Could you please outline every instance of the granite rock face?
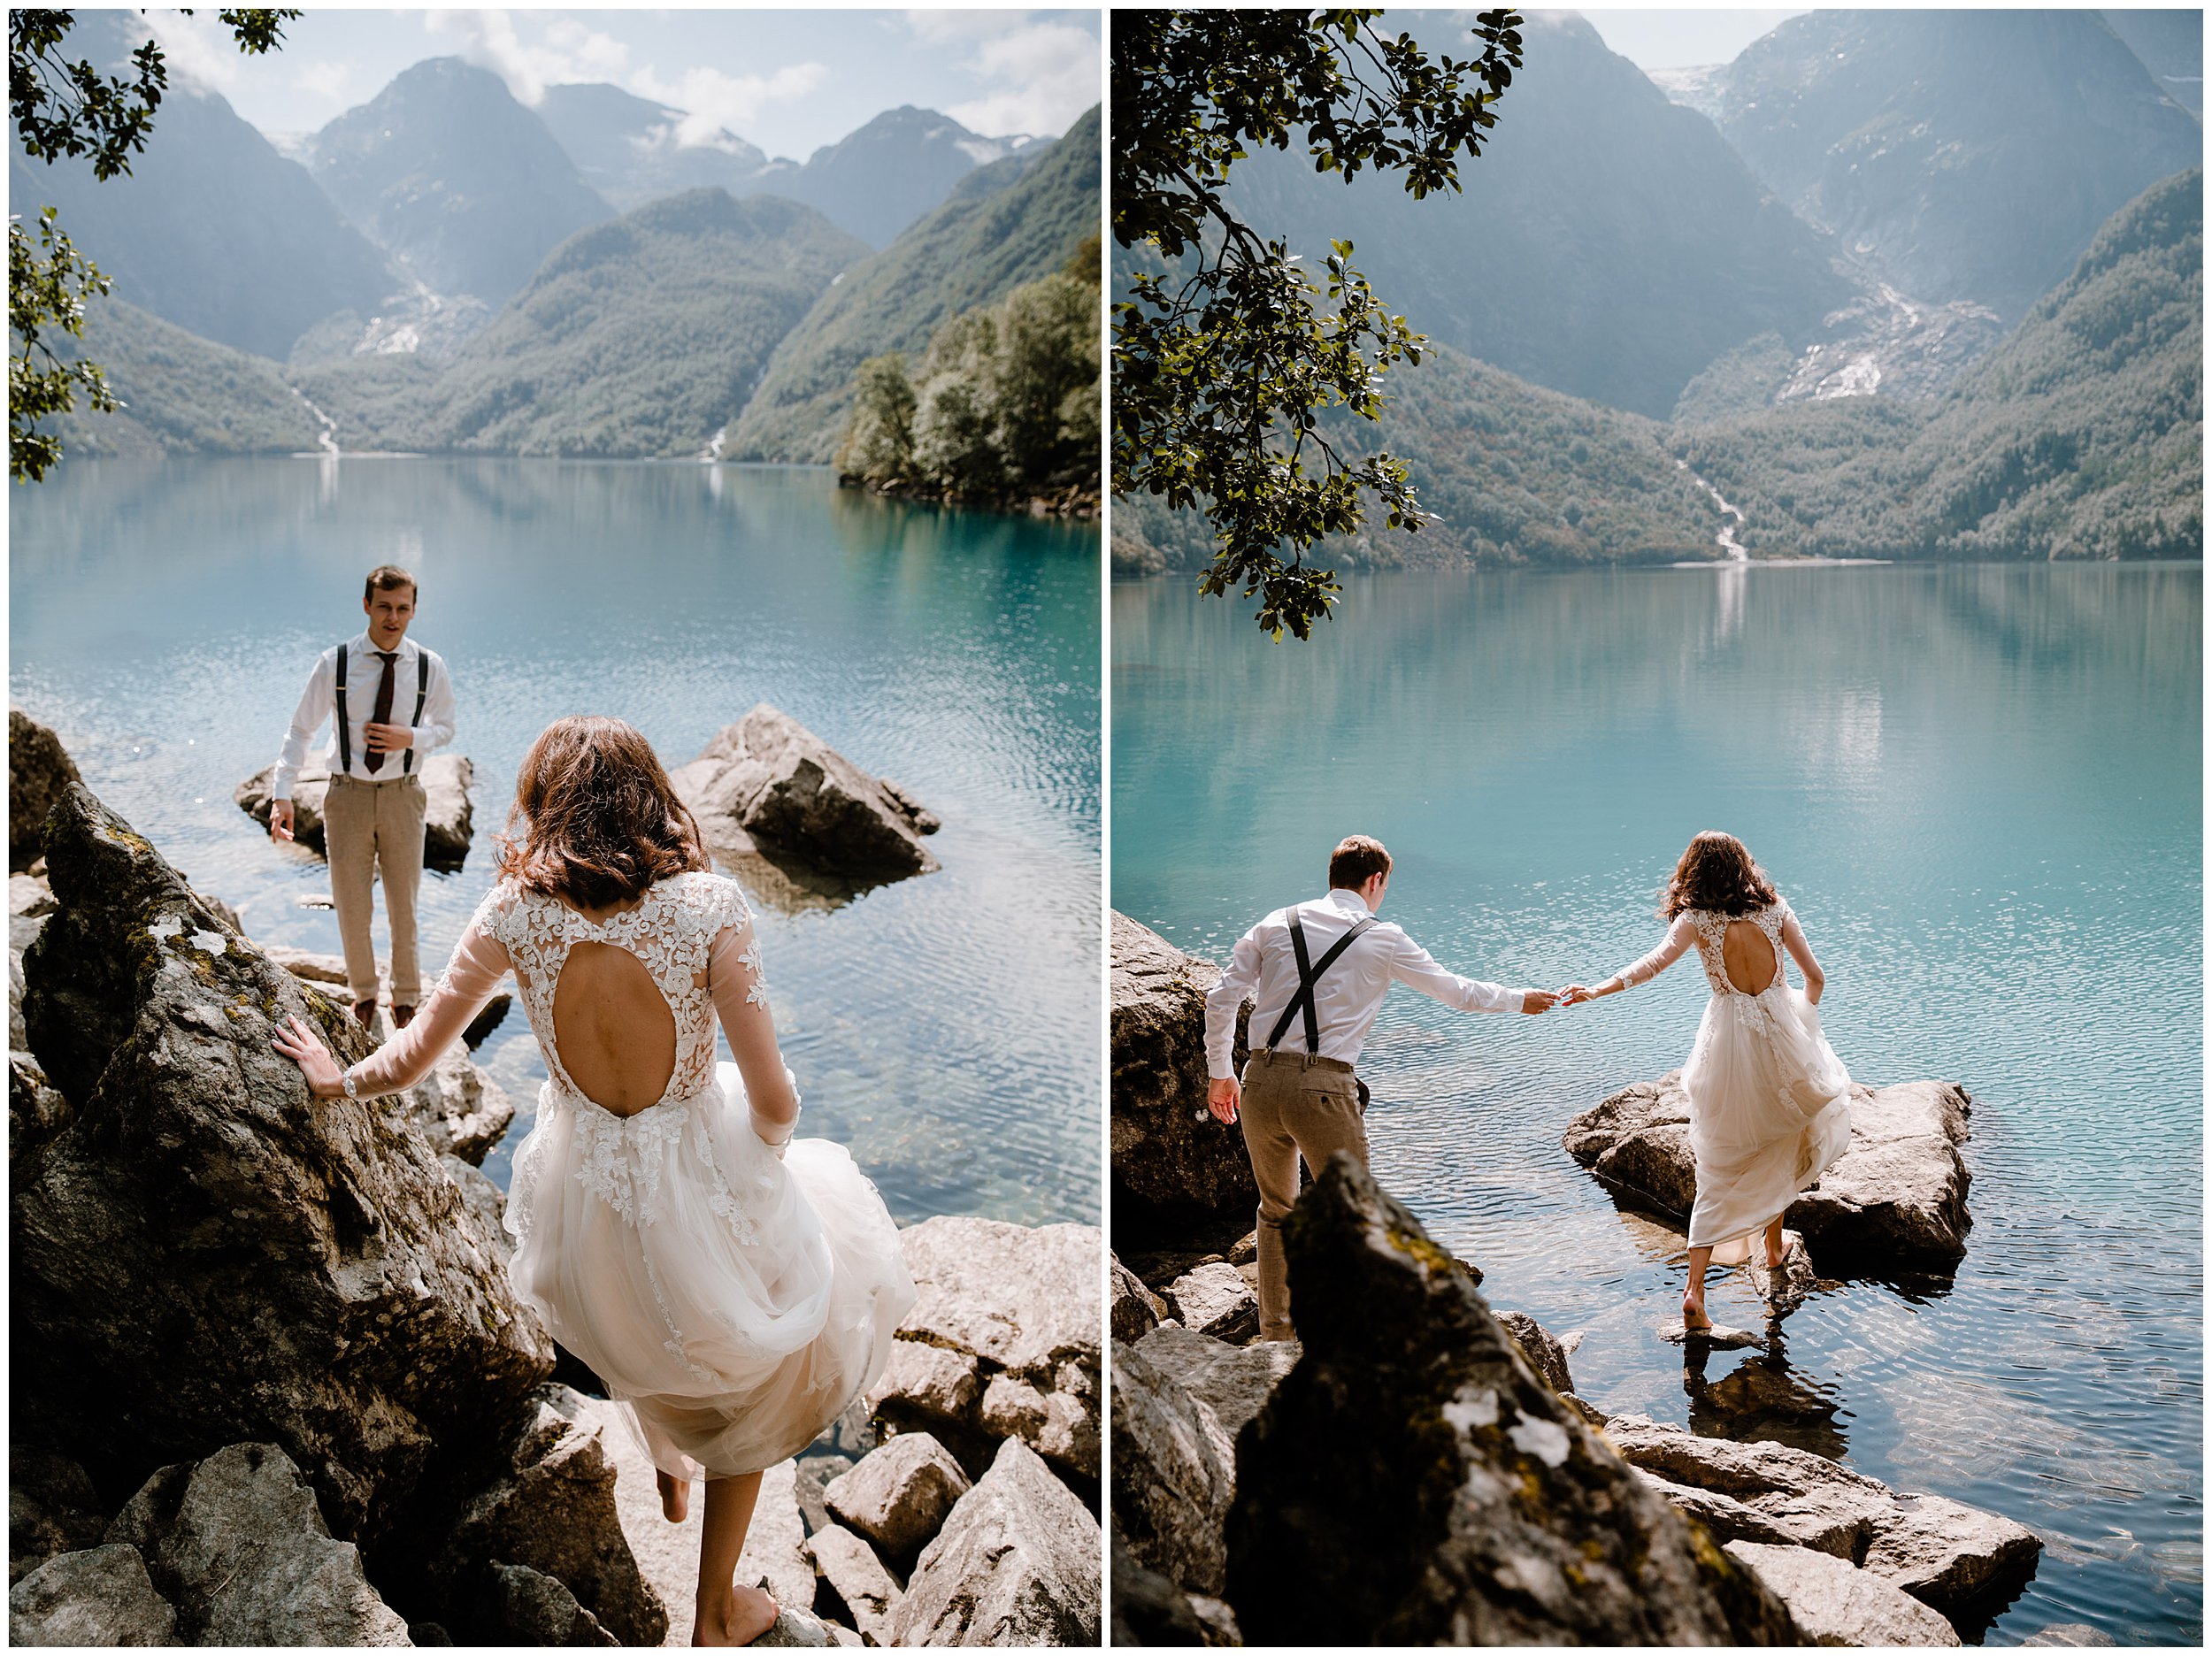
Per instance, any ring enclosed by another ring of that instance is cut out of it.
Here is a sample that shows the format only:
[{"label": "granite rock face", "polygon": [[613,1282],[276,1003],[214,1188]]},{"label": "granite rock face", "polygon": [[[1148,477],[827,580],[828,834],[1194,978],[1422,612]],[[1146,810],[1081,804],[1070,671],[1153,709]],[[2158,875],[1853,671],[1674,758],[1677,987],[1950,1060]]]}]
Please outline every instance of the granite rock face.
[{"label": "granite rock face", "polygon": [[716,848],[758,855],[865,883],[882,883],[933,871],[941,865],[922,843],[922,836],[937,831],[938,820],[896,786],[869,776],[787,714],[763,702],[715,736],[695,760],[671,770],[671,780]]},{"label": "granite rock face", "polygon": [[196,1464],[179,1464],[158,1470],[124,1508],[108,1531],[107,1540],[136,1549],[156,1589],[175,1607],[180,1642],[214,1645],[317,1644],[347,1646],[392,1646],[411,1644],[405,1621],[386,1606],[365,1576],[358,1549],[328,1535],[312,1490],[284,1452],[273,1443],[242,1443],[226,1447]]},{"label": "granite rock face", "polygon": [[828,1514],[894,1557],[912,1557],[936,1535],[952,1507],[972,1485],[956,1460],[926,1432],[909,1432],[893,1438],[825,1487],[823,1499]]},{"label": "granite rock face", "polygon": [[1095,1485],[1100,1475],[1101,1305],[1098,1263],[1103,1240],[1097,1228],[1062,1223],[1034,1228],[981,1218],[939,1215],[901,1231],[902,1250],[919,1292],[916,1307],[900,1327],[886,1374],[868,1396],[869,1407],[899,1430],[924,1430],[939,1436],[975,1474],[989,1459],[970,1460],[969,1443],[1017,1438],[1073,1476]]},{"label": "granite rock face", "polygon": [[807,1545],[817,1568],[853,1619],[854,1629],[870,1644],[887,1644],[891,1615],[903,1592],[864,1539],[839,1525],[830,1524],[814,1532]]},{"label": "granite rock face", "polygon": [[66,787],[81,780],[77,769],[54,732],[18,709],[9,709],[10,824],[9,868],[12,873],[27,869],[43,854],[42,835],[47,816]]},{"label": "granite rock face", "polygon": [[1574,1392],[1574,1384],[1568,1362],[1569,1349],[1530,1316],[1523,1313],[1506,1311],[1493,1313],[1515,1342],[1525,1359],[1555,1392],[1563,1397]]},{"label": "granite rock face", "polygon": [[1604,1435],[1622,1456],[1665,1484],[1697,1491],[1698,1499],[1681,1503],[1723,1538],[1807,1547],[1859,1566],[1938,1610],[1947,1613],[2024,1583],[2034,1572],[2042,1545],[2032,1532],[2009,1520],[1940,1497],[1902,1493],[1816,1453],[1770,1442],[1740,1443],[1700,1436],[1634,1414],[1609,1418]]},{"label": "granite rock face", "polygon": [[1110,1328],[1111,1338],[1133,1343],[1175,1313],[1172,1308],[1149,1288],[1116,1256],[1110,1255]]},{"label": "granite rock face", "polygon": [[1099,1525],[1090,1512],[1019,1439],[1006,1439],[989,1470],[957,1504],[941,1531],[924,1551],[888,1622],[889,1643],[984,1645],[1094,1645],[1100,1642],[1102,1616]]},{"label": "granite rock face", "polygon": [[1116,1527],[1133,1560],[1181,1588],[1218,1596],[1224,1589],[1226,1560],[1223,1528],[1234,1492],[1234,1440],[1217,1416],[1173,1376],[1153,1365],[1141,1346],[1113,1346],[1111,1506]]},{"label": "granite rock face", "polygon": [[68,1106],[69,1120],[27,1157],[12,1204],[15,1398],[36,1399],[59,1445],[102,1481],[127,1487],[158,1468],[243,1441],[276,1443],[317,1488],[327,1520],[369,1552],[426,1525],[425,1510],[501,1436],[553,1361],[549,1340],[511,1293],[502,1254],[405,1111],[380,1103],[312,1100],[296,1068],[270,1046],[278,1019],[303,1016],[344,1062],[365,1054],[364,1036],[220,922],[145,840],[80,786],[56,807],[48,844],[58,904],[27,954],[24,1013],[32,1054]]},{"label": "granite rock face", "polygon": [[1958,1633],[1944,1617],[1881,1577],[1828,1554],[1802,1548],[1732,1539],[1724,1550],[1748,1568],[1784,1601],[1807,1644],[1837,1646],[1958,1646]]},{"label": "granite rock face", "polygon": [[115,1544],[59,1553],[11,1585],[8,1642],[15,1647],[142,1647],[178,1644],[176,1610],[154,1588],[141,1554],[129,1545]]},{"label": "granite rock face", "polygon": [[[1258,1198],[1241,1133],[1216,1121],[1208,1111],[1203,997],[1221,980],[1218,968],[1185,954],[1137,922],[1117,912],[1110,916],[1110,1144],[1116,1246],[1169,1235],[1202,1222],[1256,1211]],[[1233,1060],[1240,1069],[1247,1049],[1241,1013]]]},{"label": "granite rock face", "polygon": [[1176,1320],[1191,1330],[1234,1344],[1248,1341],[1258,1334],[1259,1322],[1256,1292],[1234,1266],[1222,1261],[1199,1266],[1178,1277],[1169,1287],[1165,1296],[1177,1314]]},{"label": "granite rock face", "polygon": [[[1879,1089],[1851,1087],[1851,1136],[1845,1154],[1786,1210],[1786,1224],[1801,1234],[1813,1269],[1832,1276],[1955,1269],[1965,1253],[1970,1176],[1958,1148],[1970,1136],[1970,1098],[1955,1083],[1916,1080]],[[1677,1070],[1654,1082],[1635,1083],[1574,1119],[1563,1138],[1569,1154],[1599,1178],[1621,1203],[1684,1223],[1694,1202],[1694,1168],[1688,1131],[1688,1102]]]},{"label": "granite rock face", "polygon": [[[472,763],[463,755],[437,752],[418,761],[416,772],[424,786],[426,802],[424,863],[426,868],[449,873],[463,868],[472,839]],[[309,766],[296,778],[293,793],[295,842],[320,855],[327,855],[322,808],[330,781],[329,772],[318,766]],[[271,813],[273,764],[238,785],[233,797],[240,808],[266,829]]]},{"label": "granite rock face", "polygon": [[1238,1439],[1237,1491],[1227,1525],[1227,1596],[1251,1644],[1773,1644],[1792,1642],[1795,1631],[1780,1600],[1678,1514],[1534,1373],[1459,1265],[1348,1154],[1334,1156],[1286,1222],[1286,1249],[1302,1341],[1300,1361]]}]

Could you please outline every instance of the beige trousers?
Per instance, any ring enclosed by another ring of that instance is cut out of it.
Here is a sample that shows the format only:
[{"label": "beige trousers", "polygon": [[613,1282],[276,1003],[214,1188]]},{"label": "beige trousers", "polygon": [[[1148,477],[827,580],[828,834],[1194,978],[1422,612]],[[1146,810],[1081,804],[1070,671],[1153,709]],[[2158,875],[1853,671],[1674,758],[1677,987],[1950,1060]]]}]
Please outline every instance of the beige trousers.
[{"label": "beige trousers", "polygon": [[372,934],[373,888],[380,877],[392,943],[391,985],[395,1005],[419,1005],[422,992],[417,940],[416,909],[423,863],[426,796],[419,777],[403,776],[368,783],[334,775],[322,809],[326,853],[351,996],[357,1002],[377,997],[377,974]]},{"label": "beige trousers", "polygon": [[1350,1151],[1364,1167],[1370,1154],[1355,1077],[1348,1064],[1302,1054],[1262,1052],[1253,1054],[1244,1071],[1240,1117],[1259,1196],[1256,1231],[1261,1339],[1287,1340],[1294,1338],[1280,1224],[1300,1195],[1299,1162],[1317,1169],[1338,1150]]}]

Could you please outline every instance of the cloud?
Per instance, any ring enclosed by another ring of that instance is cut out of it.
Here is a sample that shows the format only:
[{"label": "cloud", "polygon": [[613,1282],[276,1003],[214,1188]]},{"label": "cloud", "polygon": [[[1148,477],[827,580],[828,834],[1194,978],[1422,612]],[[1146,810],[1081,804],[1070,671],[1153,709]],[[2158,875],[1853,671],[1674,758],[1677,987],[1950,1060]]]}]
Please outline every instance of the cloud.
[{"label": "cloud", "polygon": [[422,14],[428,31],[457,38],[462,58],[500,75],[518,101],[534,107],[548,86],[574,82],[599,82],[617,79],[627,66],[630,51],[625,43],[570,18],[535,12],[524,13],[536,39],[526,39],[513,12],[493,11],[432,11]]},{"label": "cloud", "polygon": [[150,11],[142,14],[142,25],[160,46],[173,81],[201,90],[227,94],[238,90],[245,65],[265,61],[239,51],[232,31],[210,11],[189,16],[173,11]]},{"label": "cloud", "polygon": [[1083,27],[1058,21],[1030,22],[1008,28],[999,13],[1000,28],[975,40],[976,50],[963,65],[984,85],[980,96],[953,106],[945,112],[979,134],[995,136],[1018,133],[1058,134],[1100,98],[1101,45],[1097,37]]},{"label": "cloud", "polygon": [[697,66],[686,70],[676,81],[665,80],[649,67],[633,73],[626,82],[628,89],[641,96],[689,111],[674,127],[673,137],[677,147],[726,147],[719,137],[725,129],[741,136],[766,108],[805,97],[827,81],[831,70],[818,62],[806,61],[778,68],[772,75],[732,76],[711,67]]}]

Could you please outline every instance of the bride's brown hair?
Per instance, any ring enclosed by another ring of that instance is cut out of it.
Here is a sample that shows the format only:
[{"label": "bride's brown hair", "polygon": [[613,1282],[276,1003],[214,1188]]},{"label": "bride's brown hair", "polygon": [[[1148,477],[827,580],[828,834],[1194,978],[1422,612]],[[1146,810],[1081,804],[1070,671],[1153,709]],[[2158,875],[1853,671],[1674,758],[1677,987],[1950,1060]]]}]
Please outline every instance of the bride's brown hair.
[{"label": "bride's brown hair", "polygon": [[1777,890],[1740,840],[1724,832],[1708,831],[1696,834],[1680,858],[1670,880],[1661,888],[1658,916],[1670,921],[1686,910],[1699,910],[1734,916],[1752,913],[1779,901]]},{"label": "bride's brown hair", "polygon": [[496,836],[499,871],[527,890],[564,897],[588,909],[634,900],[658,881],[680,872],[710,869],[695,820],[677,795],[660,761],[641,732],[623,720],[583,715],[562,719],[541,732],[522,763],[505,832]]}]

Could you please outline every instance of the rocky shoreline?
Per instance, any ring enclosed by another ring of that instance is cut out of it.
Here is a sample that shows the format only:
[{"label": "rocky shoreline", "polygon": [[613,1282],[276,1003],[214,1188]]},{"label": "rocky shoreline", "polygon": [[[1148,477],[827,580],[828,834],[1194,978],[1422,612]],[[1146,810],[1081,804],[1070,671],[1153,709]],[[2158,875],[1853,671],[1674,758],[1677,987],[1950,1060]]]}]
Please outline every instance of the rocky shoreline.
[{"label": "rocky shoreline", "polygon": [[[461,1054],[411,1092],[361,1103],[316,1101],[269,1043],[277,1019],[302,1016],[349,1062],[371,1048],[307,955],[279,964],[74,778],[57,773],[39,844],[12,815],[10,1130],[15,1378],[11,1427],[11,1633],[15,1643],[657,1644],[687,1624],[695,1553],[660,1516],[650,1475],[614,1407],[554,1377],[560,1353],[506,1284],[503,1192],[475,1166],[507,1129],[514,1107]],[[1095,1643],[1099,1627],[1097,1230],[941,1217],[902,1233],[924,1292],[882,1386],[797,1461],[770,1469],[742,1567],[772,1583],[787,1613],[766,1643]]]},{"label": "rocky shoreline", "polygon": [[[1113,916],[1110,997],[1115,1224],[1110,1302],[1113,1453],[1110,1520],[1116,1643],[1958,1644],[2033,1576],[2042,1542],[2011,1520],[1933,1495],[1899,1492],[1825,1456],[1760,1438],[1753,1418],[1741,1443],[1608,1412],[1577,1394],[1570,1363],[1579,1342],[1486,1302],[1479,1266],[1451,1257],[1350,1158],[1339,1155],[1306,1192],[1285,1229],[1302,1345],[1257,1343],[1250,1185],[1238,1138],[1203,1120],[1202,997],[1219,974],[1124,916]],[[1855,1092],[1852,1149],[1792,1210],[1787,1269],[1752,1276],[1774,1320],[1832,1276],[1893,1277],[1953,1269],[1964,1252],[1968,1095],[1954,1084],[1922,1082]],[[1619,1092],[1575,1120],[1564,1144],[1626,1206],[1680,1223],[1692,1200],[1686,1102],[1671,1076]]]}]

